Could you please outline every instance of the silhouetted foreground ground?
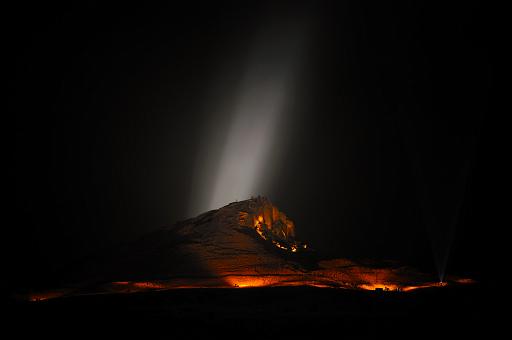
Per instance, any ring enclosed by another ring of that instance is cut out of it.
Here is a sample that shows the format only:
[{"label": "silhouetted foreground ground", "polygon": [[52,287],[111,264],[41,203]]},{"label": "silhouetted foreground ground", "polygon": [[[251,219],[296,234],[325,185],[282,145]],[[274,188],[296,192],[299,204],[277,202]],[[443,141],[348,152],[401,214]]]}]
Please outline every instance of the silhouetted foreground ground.
[{"label": "silhouetted foreground ground", "polygon": [[15,330],[16,338],[29,335],[71,338],[84,336],[90,338],[133,336],[168,338],[200,335],[208,339],[219,336],[241,338],[257,335],[274,338],[302,335],[312,332],[318,335],[333,332],[335,338],[380,338],[384,336],[394,338],[431,338],[436,339],[454,336],[458,338],[480,334],[492,334],[488,321],[489,311],[486,307],[486,294],[479,285],[440,289],[428,289],[405,293],[295,287],[233,289],[184,289],[139,293],[67,297],[37,302],[11,301],[7,306],[8,310],[7,325]]}]

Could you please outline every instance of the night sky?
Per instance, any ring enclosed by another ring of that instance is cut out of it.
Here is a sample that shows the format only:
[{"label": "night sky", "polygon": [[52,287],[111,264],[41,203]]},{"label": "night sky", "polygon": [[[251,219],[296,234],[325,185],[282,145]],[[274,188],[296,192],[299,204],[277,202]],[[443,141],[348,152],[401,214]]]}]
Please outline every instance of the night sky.
[{"label": "night sky", "polygon": [[[7,270],[13,287],[44,285],[84,257],[101,252],[163,226],[189,217],[191,202],[201,201],[196,178],[210,169],[201,165],[202,157],[215,158],[214,146],[209,151],[207,136],[228,124],[230,108],[255,50],[282,28],[296,26],[304,37],[286,100],[286,108],[270,148],[276,152],[264,166],[267,186],[261,191],[296,222],[297,236],[321,251],[338,256],[395,260],[435,272],[446,263],[446,272],[485,279],[493,224],[491,220],[496,179],[493,174],[494,58],[494,9],[476,1],[437,5],[430,2],[365,4],[360,1],[277,2],[272,1],[238,2],[211,1],[137,7],[99,3],[28,6],[11,8],[8,50],[14,61],[7,66],[13,77],[9,84],[10,133],[14,151],[13,174],[6,182],[13,190],[8,228],[12,235],[3,239],[10,253]],[[269,74],[281,66],[272,65]]]}]

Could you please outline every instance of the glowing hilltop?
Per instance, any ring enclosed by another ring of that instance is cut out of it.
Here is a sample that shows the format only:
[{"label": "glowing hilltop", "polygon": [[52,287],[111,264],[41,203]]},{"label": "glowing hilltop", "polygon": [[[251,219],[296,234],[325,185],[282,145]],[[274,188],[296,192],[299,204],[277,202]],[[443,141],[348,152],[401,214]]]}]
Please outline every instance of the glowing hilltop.
[{"label": "glowing hilltop", "polygon": [[260,196],[247,201],[247,205],[240,207],[239,216],[239,224],[254,229],[264,240],[269,241],[277,247],[286,251],[296,252],[307,248],[306,244],[300,242],[295,239],[295,227],[293,221],[288,218],[283,212],[281,212],[266,198]]}]

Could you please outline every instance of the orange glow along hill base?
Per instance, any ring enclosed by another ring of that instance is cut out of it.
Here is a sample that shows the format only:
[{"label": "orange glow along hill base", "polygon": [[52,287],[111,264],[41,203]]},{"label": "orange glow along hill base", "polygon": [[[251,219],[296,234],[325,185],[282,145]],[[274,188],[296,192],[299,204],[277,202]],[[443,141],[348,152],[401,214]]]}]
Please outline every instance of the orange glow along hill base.
[{"label": "orange glow along hill base", "polygon": [[[365,265],[346,259],[317,260],[310,246],[296,238],[295,224],[266,198],[258,197],[244,201],[235,202],[217,210],[213,210],[154,233],[126,247],[116,255],[97,264],[91,264],[88,268],[103,268],[103,271],[78,273],[74,276],[80,278],[59,289],[23,295],[26,300],[41,301],[65,296],[107,294],[121,294],[152,291],[193,288],[225,288],[290,287],[305,286],[321,288],[399,292],[408,292],[421,289],[473,284],[474,280],[449,276],[443,284],[435,281],[432,276],[406,266],[384,266]],[[90,277],[98,278],[95,283],[90,283]]]}]

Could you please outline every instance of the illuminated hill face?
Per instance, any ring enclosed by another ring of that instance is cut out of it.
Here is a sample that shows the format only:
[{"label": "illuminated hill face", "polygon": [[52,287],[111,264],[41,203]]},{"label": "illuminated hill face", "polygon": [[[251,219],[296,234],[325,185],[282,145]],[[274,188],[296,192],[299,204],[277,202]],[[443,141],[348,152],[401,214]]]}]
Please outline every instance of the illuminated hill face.
[{"label": "illuminated hill face", "polygon": [[239,222],[240,226],[245,226],[249,228],[253,228],[263,240],[270,242],[278,248],[295,253],[304,249],[307,249],[307,245],[297,241],[295,238],[295,227],[293,221],[288,218],[283,212],[281,212],[266,198],[259,197],[254,199],[249,200],[246,205],[240,207],[239,215],[240,217]]},{"label": "illuminated hill face", "polygon": [[[146,236],[138,241],[124,247],[111,256],[77,271],[65,288],[41,294],[30,295],[30,299],[39,300],[66,295],[106,293],[124,293],[151,290],[186,288],[226,288],[292,286],[308,286],[368,290],[408,291],[420,288],[443,286],[447,284],[434,281],[432,276],[426,275],[407,267],[374,267],[343,259],[317,260],[315,253],[310,247],[295,238],[295,224],[266,198],[259,197],[244,201],[232,203],[218,210],[213,210]],[[464,283],[468,281],[453,279],[453,283]]]}]

